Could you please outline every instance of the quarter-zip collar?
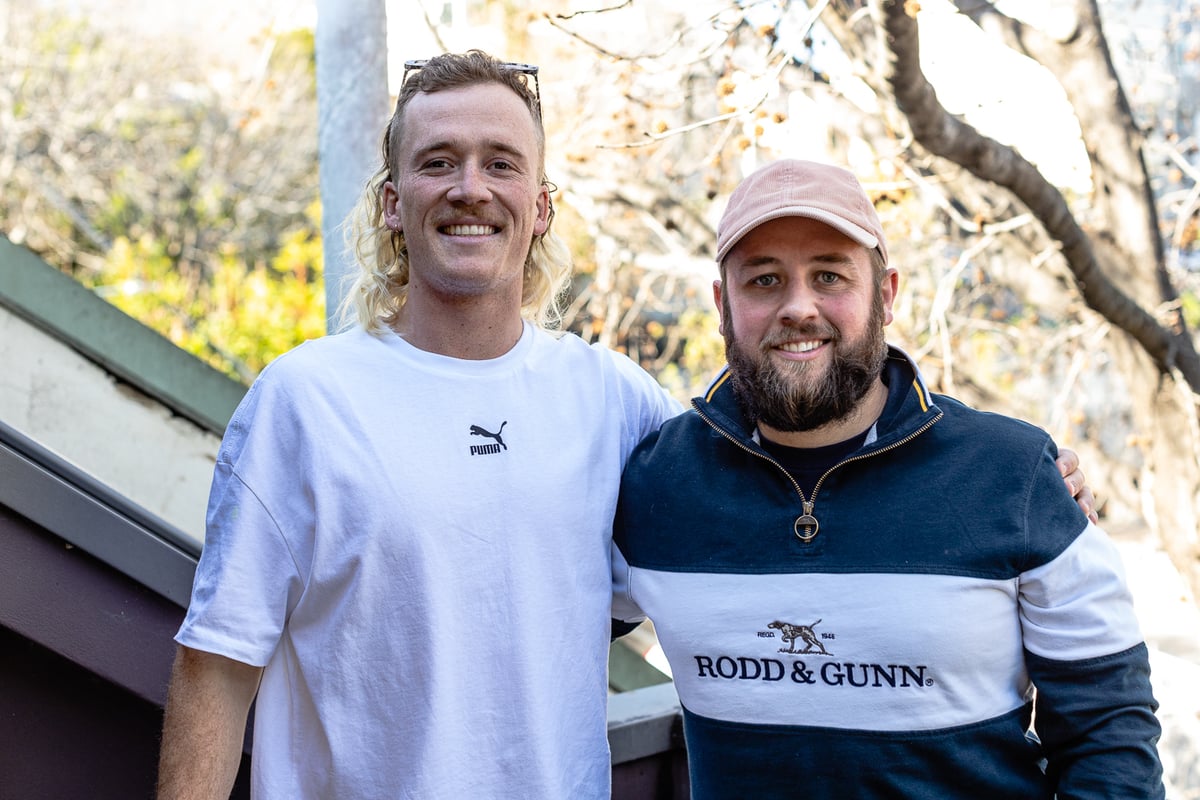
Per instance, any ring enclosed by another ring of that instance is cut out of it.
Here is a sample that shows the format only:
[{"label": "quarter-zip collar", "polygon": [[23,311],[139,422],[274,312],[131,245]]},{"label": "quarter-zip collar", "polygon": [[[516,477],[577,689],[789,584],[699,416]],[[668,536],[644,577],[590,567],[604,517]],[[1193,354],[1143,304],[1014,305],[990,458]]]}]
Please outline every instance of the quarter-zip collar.
[{"label": "quarter-zip collar", "polygon": [[733,390],[728,367],[724,368],[710,385],[704,396],[693,399],[692,403],[699,416],[733,445],[767,461],[782,473],[792,485],[801,503],[801,513],[794,522],[795,535],[803,542],[810,542],[819,532],[819,522],[816,516],[816,502],[822,485],[828,476],[843,465],[901,446],[927,430],[942,417],[942,412],[936,405],[914,361],[898,347],[889,344],[884,369],[884,381],[888,388],[888,397],[881,415],[869,430],[862,446],[827,470],[815,484],[811,497],[806,497],[804,491],[785,468],[762,447],[756,425],[743,414]]}]

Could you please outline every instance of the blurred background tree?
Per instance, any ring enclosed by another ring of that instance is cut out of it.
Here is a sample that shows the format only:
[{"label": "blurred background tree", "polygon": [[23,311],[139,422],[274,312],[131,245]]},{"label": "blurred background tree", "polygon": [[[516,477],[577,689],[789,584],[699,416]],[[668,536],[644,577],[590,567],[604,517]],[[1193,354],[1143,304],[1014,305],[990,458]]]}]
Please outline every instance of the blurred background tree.
[{"label": "blurred background tree", "polygon": [[1058,442],[1079,449],[1102,492],[1107,525],[1150,526],[1200,594],[1200,363],[1195,344],[1198,288],[1195,124],[1200,120],[1200,11],[1187,1],[1107,3],[1121,42],[1110,50],[1095,0],[1042,3],[916,0],[777,2],[710,3],[701,11],[679,3],[623,2],[594,9],[542,13],[563,47],[544,63],[588,65],[588,75],[569,78],[560,111],[573,125],[558,147],[567,154],[565,199],[615,242],[595,251],[595,291],[622,280],[621,302],[599,301],[585,306],[594,330],[620,330],[656,273],[711,275],[714,216],[737,179],[756,166],[785,155],[829,159],[850,165],[875,197],[902,281],[898,318],[888,335],[917,355],[934,386],[979,406],[1020,416],[1049,429]]},{"label": "blurred background tree", "polygon": [[149,38],[117,35],[80,16],[13,2],[0,13],[0,230],[173,341],[246,382],[275,355],[324,331],[315,134],[316,102],[312,31],[262,32],[233,61],[202,59],[182,36]]},{"label": "blurred background tree", "polygon": [[[627,352],[682,398],[698,393],[723,360],[710,299],[716,219],[739,177],[768,160],[791,155],[850,165],[876,199],[902,281],[891,338],[917,355],[934,386],[979,406],[1027,418],[1082,453],[1109,527],[1148,524],[1199,589],[1200,430],[1196,401],[1200,380],[1194,343],[1200,316],[1196,213],[1200,203],[1195,130],[1200,117],[1200,11],[1187,0],[958,1],[621,0],[425,1],[389,4],[390,28],[409,36],[397,60],[475,46],[542,65],[550,177],[557,183],[558,229],[571,245],[577,267],[564,325],[584,337]],[[202,49],[184,33],[141,37],[46,2],[0,9],[0,229],[191,351],[246,381],[276,354],[323,331],[312,32],[302,22]]]}]

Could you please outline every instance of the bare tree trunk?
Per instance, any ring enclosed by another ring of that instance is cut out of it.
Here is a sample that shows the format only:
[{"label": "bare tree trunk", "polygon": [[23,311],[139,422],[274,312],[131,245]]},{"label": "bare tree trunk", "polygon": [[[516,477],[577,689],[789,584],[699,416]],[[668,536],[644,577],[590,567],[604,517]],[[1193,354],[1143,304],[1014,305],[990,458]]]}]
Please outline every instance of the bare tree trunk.
[{"label": "bare tree trunk", "polygon": [[1197,499],[1200,495],[1200,442],[1196,395],[1200,390],[1200,361],[1179,312],[1176,294],[1166,270],[1157,216],[1141,151],[1142,142],[1109,57],[1094,0],[1077,0],[1075,33],[1061,43],[1002,15],[987,3],[970,3],[973,18],[1003,32],[1010,44],[1058,74],[1079,119],[1092,168],[1095,222],[1086,231],[1072,214],[1063,195],[1014,149],[988,138],[944,110],[920,68],[916,21],[902,0],[873,0],[872,13],[887,42],[881,67],[916,140],[929,151],[964,167],[977,177],[1009,190],[1028,207],[1060,249],[1087,305],[1115,324],[1124,340],[1115,349],[1127,379],[1145,463],[1140,480],[1143,513],[1200,597],[1200,542],[1197,538]]}]

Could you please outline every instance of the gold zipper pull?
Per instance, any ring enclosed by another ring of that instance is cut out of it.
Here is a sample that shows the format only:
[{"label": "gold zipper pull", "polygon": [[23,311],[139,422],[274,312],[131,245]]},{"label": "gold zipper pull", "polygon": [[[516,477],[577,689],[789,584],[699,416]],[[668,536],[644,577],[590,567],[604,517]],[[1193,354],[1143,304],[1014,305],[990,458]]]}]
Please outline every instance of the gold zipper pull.
[{"label": "gold zipper pull", "polygon": [[809,542],[817,535],[819,528],[818,520],[812,514],[814,503],[811,501],[802,501],[803,510],[804,514],[796,519],[794,525],[794,531],[796,536],[803,542]]}]

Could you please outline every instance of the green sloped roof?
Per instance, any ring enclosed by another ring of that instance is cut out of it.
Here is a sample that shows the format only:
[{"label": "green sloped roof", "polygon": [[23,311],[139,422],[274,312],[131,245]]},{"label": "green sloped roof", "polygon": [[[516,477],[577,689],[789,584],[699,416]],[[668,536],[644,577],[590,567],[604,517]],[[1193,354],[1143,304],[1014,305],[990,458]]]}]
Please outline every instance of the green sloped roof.
[{"label": "green sloped roof", "polygon": [[183,350],[45,262],[31,252],[0,235],[0,305],[51,334],[120,379],[163,403],[171,410],[220,436],[247,388]]}]

